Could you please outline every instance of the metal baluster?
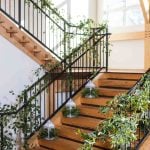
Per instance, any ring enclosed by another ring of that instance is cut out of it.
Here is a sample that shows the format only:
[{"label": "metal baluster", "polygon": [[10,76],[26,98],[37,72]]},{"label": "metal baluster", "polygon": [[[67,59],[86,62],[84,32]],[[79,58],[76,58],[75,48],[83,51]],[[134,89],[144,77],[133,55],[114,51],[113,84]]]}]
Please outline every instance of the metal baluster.
[{"label": "metal baluster", "polygon": [[1,140],[0,142],[1,146],[0,149],[3,150],[4,150],[4,132],[3,119],[3,115],[0,115],[0,124],[1,132],[0,130],[1,136],[0,134],[1,138],[0,136]]},{"label": "metal baluster", "polygon": [[[24,91],[24,110],[23,108],[24,114],[24,123],[26,127],[28,127],[28,123],[27,118],[28,117],[27,114],[27,110],[28,112],[27,108],[28,104],[27,103],[27,91]],[[26,146],[27,144],[27,128],[24,128],[23,130],[24,136],[24,140]],[[21,112],[20,111],[20,113],[21,113]]]},{"label": "metal baluster", "polygon": [[19,28],[21,28],[21,0],[18,0],[18,20]]},{"label": "metal baluster", "polygon": [[35,35],[34,30],[34,18],[35,8],[33,4],[32,5],[32,12],[33,10],[32,15],[32,31],[33,35]]},{"label": "metal baluster", "polygon": [[106,46],[105,44],[106,48],[106,73],[108,70],[108,28],[106,28]]}]

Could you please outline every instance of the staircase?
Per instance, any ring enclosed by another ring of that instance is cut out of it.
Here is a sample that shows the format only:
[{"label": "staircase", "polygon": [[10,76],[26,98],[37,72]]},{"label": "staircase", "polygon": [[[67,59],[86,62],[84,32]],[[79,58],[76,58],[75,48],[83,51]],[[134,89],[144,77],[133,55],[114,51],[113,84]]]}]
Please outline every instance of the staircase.
[{"label": "staircase", "polygon": [[[93,131],[100,122],[107,118],[109,118],[113,115],[111,113],[103,114],[99,112],[98,107],[104,105],[102,106],[107,105],[107,102],[111,100],[114,96],[119,94],[122,93],[128,92],[130,88],[132,88],[135,84],[141,77],[143,73],[130,73],[120,72],[122,73],[114,72],[110,72],[106,73],[102,73],[94,82],[98,86],[99,90],[99,98],[93,99],[89,99],[81,97],[79,92],[77,99],[76,97],[74,100],[77,104],[80,110],[80,116],[76,118],[66,118],[59,114],[60,119],[61,117],[61,122],[56,124],[59,131],[58,132],[58,138],[53,141],[44,140],[44,139],[39,140],[39,145],[41,146],[35,149],[36,150],[46,150],[50,149],[57,150],[77,150],[82,145],[83,141],[80,136],[76,134],[77,129],[81,129],[82,131],[89,132]],[[109,141],[105,143],[101,141],[97,141],[95,145],[94,146],[94,150],[112,149],[111,148]]]},{"label": "staircase", "polygon": [[[108,47],[109,43],[108,41],[109,37],[107,26],[104,26],[96,28],[91,28],[87,34],[87,29],[81,28],[81,26],[75,26],[70,24],[57,13],[54,9],[50,8],[47,10],[46,8],[42,9],[41,1],[33,0],[28,0],[28,4],[25,0],[10,0],[12,1],[0,0],[0,34],[15,45],[26,54],[41,65],[49,64],[52,66],[44,76],[39,79],[31,86],[26,88],[19,97],[21,102],[18,107],[12,110],[7,108],[4,112],[0,112],[0,150],[8,150],[7,144],[13,142],[16,144],[16,139],[9,136],[6,134],[14,135],[13,128],[10,128],[15,121],[22,123],[22,127],[14,128],[23,134],[22,139],[26,142],[44,125],[50,118],[54,122],[59,131],[59,137],[53,141],[49,141],[42,139],[38,141],[39,145],[35,150],[45,150],[49,149],[58,150],[75,150],[82,145],[83,141],[75,132],[77,129],[81,129],[86,132],[90,132],[94,130],[98,124],[107,118],[111,117],[113,113],[103,114],[98,112],[98,107],[101,105],[105,105],[116,95],[127,92],[136,82],[141,77],[142,73],[108,72],[108,57],[109,51]],[[86,99],[81,97],[80,90],[86,85],[88,81],[93,79],[93,80],[99,89],[99,98],[93,99]],[[80,116],[76,118],[66,118],[61,115],[61,110],[72,97],[80,109]],[[111,149],[109,140],[105,143],[98,141],[94,146],[94,150],[107,149]],[[16,119],[21,118],[20,121]]]}]

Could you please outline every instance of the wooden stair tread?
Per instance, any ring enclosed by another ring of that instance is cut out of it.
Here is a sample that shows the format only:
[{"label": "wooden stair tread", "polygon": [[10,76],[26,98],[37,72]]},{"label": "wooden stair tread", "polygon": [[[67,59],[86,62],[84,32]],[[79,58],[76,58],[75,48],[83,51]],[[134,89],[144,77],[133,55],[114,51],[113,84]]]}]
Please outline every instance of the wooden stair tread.
[{"label": "wooden stair tread", "polygon": [[37,147],[32,149],[30,150],[49,150],[46,148],[41,147]]},{"label": "wooden stair tread", "polygon": [[98,84],[100,87],[116,87],[127,88],[131,88],[133,86],[135,86],[133,85],[137,82],[134,80],[119,80],[105,79],[99,79]]},{"label": "wooden stair tread", "polygon": [[110,113],[105,113],[105,114],[100,112],[98,108],[97,107],[87,106],[82,105],[80,106],[79,107],[81,116],[82,115],[83,115],[91,117],[99,118],[103,119],[110,118],[112,115],[112,113],[108,112]]},{"label": "wooden stair tread", "polygon": [[42,51],[38,49],[33,49],[33,53],[38,53]]},{"label": "wooden stair tread", "polygon": [[113,72],[109,73],[109,72],[105,74],[104,77],[104,78],[111,79],[119,79],[117,80],[122,79],[123,79],[126,80],[124,79],[129,80],[139,80],[141,78],[142,74],[143,73],[123,73]]},{"label": "wooden stair tread", "polygon": [[62,124],[76,127],[87,129],[91,130],[95,129],[100,122],[102,122],[102,120],[88,117],[78,116],[80,117],[73,118],[69,118],[63,117],[62,120]]},{"label": "wooden stair tread", "polygon": [[104,96],[115,96],[119,94],[125,93],[129,90],[123,89],[109,88],[99,88],[99,95]]},{"label": "wooden stair tread", "polygon": [[91,98],[93,99],[89,98],[85,98],[81,97],[81,103],[83,104],[97,106],[106,106],[107,105],[107,101],[108,102],[113,99],[111,98],[100,97],[98,98]]},{"label": "wooden stair tread", "polygon": [[[60,137],[69,139],[80,142],[83,142],[83,140],[80,135],[76,133],[79,128],[72,127],[61,125],[63,126],[59,127],[59,135]],[[103,142],[99,140],[97,140],[97,143],[96,141],[95,146],[102,148],[110,148],[110,143],[108,142]],[[88,133],[92,132],[88,130],[83,130],[82,128],[82,132]]]},{"label": "wooden stair tread", "polygon": [[[46,148],[49,148],[55,150],[76,150],[82,146],[82,144],[80,143],[65,139],[61,138],[58,138],[52,141],[42,139],[40,140],[39,141],[40,146],[42,146]],[[99,148],[95,148],[92,150],[100,150]]]},{"label": "wooden stair tread", "polygon": [[44,61],[50,61],[52,59],[50,58],[43,58]]},{"label": "wooden stair tread", "polygon": [[6,32],[9,33],[17,33],[18,31],[17,30],[10,27],[10,29],[6,29]]}]

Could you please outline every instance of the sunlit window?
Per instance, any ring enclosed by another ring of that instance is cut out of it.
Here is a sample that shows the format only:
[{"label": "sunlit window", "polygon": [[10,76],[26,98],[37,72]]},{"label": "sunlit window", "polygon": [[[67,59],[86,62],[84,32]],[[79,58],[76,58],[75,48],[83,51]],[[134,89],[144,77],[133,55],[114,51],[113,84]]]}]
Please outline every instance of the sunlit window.
[{"label": "sunlit window", "polygon": [[139,0],[104,0],[104,7],[103,20],[108,21],[109,26],[111,27],[115,27],[130,26],[140,25],[144,23],[144,21],[142,13],[139,2]]},{"label": "sunlit window", "polygon": [[67,16],[69,16],[68,13],[69,15],[68,9],[69,11],[68,7],[70,7],[68,3],[68,0],[53,0],[54,5],[58,8],[61,15],[66,19],[70,18]]},{"label": "sunlit window", "polygon": [[83,19],[88,18],[88,0],[52,0],[55,5],[59,10],[61,14],[64,18],[69,20],[73,23],[78,23],[79,21]]},{"label": "sunlit window", "polygon": [[71,21],[75,23],[78,22],[80,22],[78,21],[88,17],[88,0],[71,0]]}]

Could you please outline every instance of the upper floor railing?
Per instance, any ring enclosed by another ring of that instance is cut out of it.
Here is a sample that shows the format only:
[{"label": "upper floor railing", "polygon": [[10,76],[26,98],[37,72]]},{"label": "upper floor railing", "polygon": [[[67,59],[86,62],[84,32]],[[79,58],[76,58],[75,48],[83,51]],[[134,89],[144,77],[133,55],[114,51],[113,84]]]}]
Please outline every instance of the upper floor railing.
[{"label": "upper floor railing", "polygon": [[80,43],[86,39],[92,34],[93,30],[90,26],[89,20],[87,20],[86,25],[83,23],[78,26],[72,25],[65,20],[54,8],[51,8],[51,5],[48,5],[47,1],[43,0],[1,0],[0,3],[0,10],[4,13],[22,29],[35,39],[47,49],[61,60],[71,52],[72,50],[80,45]]}]

